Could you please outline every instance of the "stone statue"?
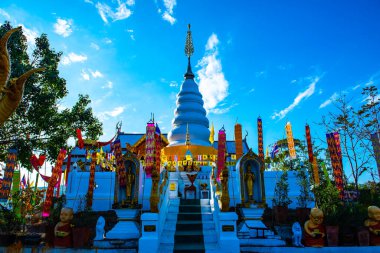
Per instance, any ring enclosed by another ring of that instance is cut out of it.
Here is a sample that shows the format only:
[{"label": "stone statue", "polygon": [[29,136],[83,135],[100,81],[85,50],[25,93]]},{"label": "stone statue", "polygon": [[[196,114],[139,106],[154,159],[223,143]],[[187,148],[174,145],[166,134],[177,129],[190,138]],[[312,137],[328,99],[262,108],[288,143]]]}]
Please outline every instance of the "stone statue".
[{"label": "stone statue", "polygon": [[71,208],[63,208],[61,209],[60,218],[60,222],[57,223],[54,230],[54,246],[57,247],[61,247],[65,248],[72,247],[73,238],[72,237],[72,231],[71,222],[73,218],[73,209]]},{"label": "stone statue", "polygon": [[295,247],[303,247],[305,246],[301,243],[302,235],[302,230],[301,226],[299,222],[295,222],[294,224],[293,222],[292,230],[293,234],[292,238],[292,242]]},{"label": "stone statue", "polygon": [[247,188],[248,200],[253,200],[253,196],[254,192],[253,188],[254,186],[255,176],[252,172],[251,170],[251,166],[249,164],[247,167],[247,171],[245,175],[245,180]]},{"label": "stone statue", "polygon": [[370,245],[375,246],[380,246],[380,208],[376,206],[369,206],[368,209],[368,215],[369,219],[365,220],[364,225],[369,228],[370,236]]},{"label": "stone statue", "polygon": [[311,209],[310,215],[310,219],[304,223],[305,237],[304,236],[305,241],[305,246],[316,247],[322,247],[324,246],[325,234],[325,229],[323,225],[323,220],[324,216],[323,211],[315,207]]},{"label": "stone statue", "polygon": [[126,196],[127,200],[130,200],[132,195],[132,187],[134,182],[134,178],[135,178],[133,173],[131,167],[129,167],[127,172],[126,179],[127,179],[126,184]]},{"label": "stone statue", "polygon": [[94,239],[95,240],[104,240],[105,236],[104,233],[105,235],[105,229],[104,231],[105,224],[105,220],[103,216],[100,216],[97,221],[96,228],[96,235]]}]

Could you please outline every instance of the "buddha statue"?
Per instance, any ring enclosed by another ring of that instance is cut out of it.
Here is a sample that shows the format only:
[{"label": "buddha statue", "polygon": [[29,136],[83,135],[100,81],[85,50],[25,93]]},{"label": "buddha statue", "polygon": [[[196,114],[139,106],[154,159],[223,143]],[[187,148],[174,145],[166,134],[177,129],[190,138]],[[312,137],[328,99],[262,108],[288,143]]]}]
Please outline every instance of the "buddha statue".
[{"label": "buddha statue", "polygon": [[249,164],[247,167],[247,171],[245,175],[245,180],[247,188],[248,200],[253,200],[253,195],[254,193],[253,188],[254,186],[255,176],[252,172],[251,170],[251,166]]},{"label": "buddha statue", "polygon": [[71,222],[73,218],[73,209],[69,208],[62,208],[60,214],[60,222],[57,223],[54,230],[54,245],[55,247],[66,248],[72,247],[73,238],[72,237],[72,231]]},{"label": "buddha statue", "polygon": [[310,215],[310,219],[309,220],[305,222],[304,227],[305,233],[304,237],[305,241],[305,246],[314,247],[323,247],[325,243],[324,244],[325,238],[325,229],[322,223],[323,223],[323,217],[324,219],[323,211],[316,207],[311,209]]},{"label": "buddha statue", "polygon": [[129,167],[126,175],[126,196],[127,200],[131,200],[132,199],[131,194],[132,196],[132,188],[134,181],[134,175],[132,171],[131,167]]},{"label": "buddha statue", "polygon": [[368,209],[368,215],[369,219],[365,220],[364,225],[369,228],[370,236],[370,245],[375,246],[380,246],[380,208],[376,206],[369,206]]}]

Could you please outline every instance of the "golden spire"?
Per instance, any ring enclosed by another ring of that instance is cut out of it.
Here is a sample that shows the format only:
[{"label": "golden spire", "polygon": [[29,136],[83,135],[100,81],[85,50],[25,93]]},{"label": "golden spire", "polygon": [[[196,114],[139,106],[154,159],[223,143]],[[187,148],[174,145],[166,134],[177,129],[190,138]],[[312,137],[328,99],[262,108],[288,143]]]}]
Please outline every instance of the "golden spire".
[{"label": "golden spire", "polygon": [[214,142],[214,136],[215,130],[214,132],[214,127],[213,123],[212,123],[210,131],[210,135],[209,140],[212,145]]},{"label": "golden spire", "polygon": [[194,78],[194,74],[193,74],[191,69],[190,58],[193,54],[194,52],[194,48],[193,44],[191,31],[190,28],[190,24],[188,24],[188,29],[186,38],[185,49],[185,54],[188,58],[188,66],[187,71],[185,75],[186,79],[190,78]]},{"label": "golden spire", "polygon": [[185,143],[187,146],[190,145],[190,137],[188,125],[187,123],[186,136],[186,143]]}]

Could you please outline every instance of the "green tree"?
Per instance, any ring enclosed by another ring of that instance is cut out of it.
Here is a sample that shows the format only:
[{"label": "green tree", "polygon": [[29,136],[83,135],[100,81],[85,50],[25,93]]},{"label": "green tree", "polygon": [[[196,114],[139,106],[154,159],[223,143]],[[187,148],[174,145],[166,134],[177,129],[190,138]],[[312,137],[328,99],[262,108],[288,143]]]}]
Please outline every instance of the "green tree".
[{"label": "green tree", "polygon": [[[58,109],[59,102],[68,94],[65,79],[59,76],[58,65],[63,52],[57,52],[51,48],[47,35],[43,34],[35,40],[35,48],[30,58],[27,52],[27,43],[26,38],[20,30],[11,36],[8,43],[8,49],[11,60],[11,78],[19,76],[26,71],[32,68],[44,67],[46,71],[34,75],[26,82],[23,99],[16,111],[11,117],[0,129],[0,161],[4,161],[9,148],[14,147],[18,149],[18,159],[24,167],[31,169],[29,159],[33,152],[45,153],[50,161],[54,161],[58,154],[60,148],[68,148],[66,143],[69,137],[75,136],[75,129],[79,128],[83,131],[87,138],[97,139],[102,133],[102,125],[94,115],[89,105],[91,101],[87,95],[79,95],[79,99],[73,107],[62,111]],[[6,21],[0,28],[0,37],[13,27]]]}]

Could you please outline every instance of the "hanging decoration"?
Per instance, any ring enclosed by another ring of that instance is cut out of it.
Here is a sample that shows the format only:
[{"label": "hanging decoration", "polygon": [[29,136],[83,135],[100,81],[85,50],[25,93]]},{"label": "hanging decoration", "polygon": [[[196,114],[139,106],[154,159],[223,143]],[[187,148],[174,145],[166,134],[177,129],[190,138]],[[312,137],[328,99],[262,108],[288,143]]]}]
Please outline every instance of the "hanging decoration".
[{"label": "hanging decoration", "polygon": [[242,138],[242,125],[240,124],[235,124],[235,130],[234,128],[235,138],[236,154],[236,158],[237,160],[243,155]]},{"label": "hanging decoration", "polygon": [[312,162],[313,167],[313,171],[314,179],[315,186],[319,186],[320,182],[319,173],[318,168],[317,159],[315,156],[313,159],[313,164]]},{"label": "hanging decoration", "polygon": [[[120,140],[116,140],[114,143],[114,149],[116,160],[117,169],[117,173],[118,183],[120,187],[125,187],[126,185],[126,171],[124,163],[122,157],[122,150]],[[96,162],[96,158],[95,156],[95,160]]]},{"label": "hanging decoration", "polygon": [[378,170],[379,176],[380,174],[380,132],[376,132],[378,133],[371,134],[371,139],[374,152],[375,157]]},{"label": "hanging decoration", "polygon": [[296,153],[295,149],[293,136],[292,131],[291,125],[290,122],[287,122],[285,129],[286,129],[286,133],[288,145],[289,153],[291,159],[295,159],[296,157]]},{"label": "hanging decoration", "polygon": [[338,159],[342,168],[343,168],[342,154],[341,149],[340,141],[340,137],[338,132],[335,132],[333,133],[336,150],[336,153],[338,157]]},{"label": "hanging decoration", "polygon": [[308,155],[310,164],[312,164],[314,160],[313,155],[312,145],[312,141],[310,132],[310,128],[308,124],[306,124],[305,128],[306,132],[306,136],[308,151]]},{"label": "hanging decoration", "polygon": [[217,168],[217,173],[216,178],[217,176],[217,181],[220,182],[220,175],[223,170],[225,166],[225,161],[226,143],[226,135],[225,131],[224,126],[219,130],[218,135],[218,149]]},{"label": "hanging decoration", "polygon": [[58,179],[66,153],[66,150],[62,149],[61,149],[57,158],[56,164],[54,168],[53,167],[52,175],[49,180],[46,195],[45,201],[43,209],[43,214],[42,212],[43,217],[48,217],[50,214],[50,209],[52,205],[52,201],[53,197],[54,189],[57,183]]},{"label": "hanging decoration", "polygon": [[210,135],[209,140],[212,145],[214,142],[214,134],[215,134],[213,122],[210,130]]},{"label": "hanging decoration", "polygon": [[161,163],[160,159],[161,153],[161,133],[160,128],[159,128],[157,123],[156,122],[155,133],[155,162],[156,168],[155,168],[160,174],[160,169]]},{"label": "hanging decoration", "polygon": [[66,169],[65,168],[64,179],[64,183],[66,187],[68,184],[68,176],[70,171],[71,163],[71,154],[70,152],[67,158]]},{"label": "hanging decoration", "polygon": [[337,148],[334,136],[334,133],[328,133],[326,135],[331,161],[333,169],[335,184],[339,192],[339,196],[343,199],[343,168],[342,168],[340,160],[337,153]]},{"label": "hanging decoration", "polygon": [[81,130],[78,128],[77,130],[76,128],[76,132],[78,141],[78,147],[81,149],[85,148],[84,147],[84,142],[82,136]]},{"label": "hanging decoration", "polygon": [[87,200],[87,204],[86,202],[87,208],[91,209],[92,207],[93,199],[93,195],[95,184],[95,171],[97,159],[97,152],[93,152],[91,158],[90,173],[88,189],[87,195],[88,193]]},{"label": "hanging decoration", "polygon": [[2,183],[0,189],[0,200],[7,200],[9,196],[11,188],[12,180],[14,176],[15,166],[17,155],[17,151],[14,149],[12,149],[8,151],[8,153],[6,161],[6,166],[3,177]]},{"label": "hanging decoration", "polygon": [[155,150],[155,125],[153,121],[152,120],[147,123],[146,132],[146,138],[145,167],[146,177],[149,178],[151,177],[152,171],[154,164],[154,160],[156,155]]},{"label": "hanging decoration", "polygon": [[261,117],[258,117],[257,121],[258,137],[258,154],[261,161],[262,162],[264,162],[264,155],[263,138],[263,134],[262,121]]}]

